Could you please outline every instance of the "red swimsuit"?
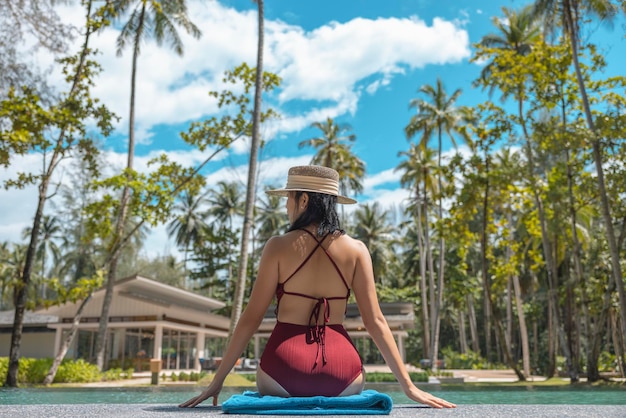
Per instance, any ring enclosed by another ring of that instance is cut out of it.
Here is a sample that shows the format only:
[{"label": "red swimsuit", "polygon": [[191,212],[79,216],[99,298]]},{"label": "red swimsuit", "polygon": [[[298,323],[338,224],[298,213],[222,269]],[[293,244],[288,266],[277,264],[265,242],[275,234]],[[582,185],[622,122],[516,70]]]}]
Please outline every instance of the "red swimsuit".
[{"label": "red swimsuit", "polygon": [[[327,324],[330,317],[329,300],[349,300],[350,289],[337,265],[325,248],[321,245],[325,238],[320,241],[311,233],[305,230],[318,244],[293,273],[283,282],[278,284],[276,292],[277,302],[276,311],[277,323],[267,343],[260,361],[261,368],[277,382],[292,396],[338,396],[362,373],[362,361],[353,343],[342,324]],[[317,297],[285,290],[285,285],[309,260],[319,247],[325,252],[347,289],[346,296]],[[311,313],[308,325],[286,323],[278,321],[278,311],[281,299],[285,294],[311,299],[317,301]],[[320,312],[323,316],[323,322],[319,322]]]}]

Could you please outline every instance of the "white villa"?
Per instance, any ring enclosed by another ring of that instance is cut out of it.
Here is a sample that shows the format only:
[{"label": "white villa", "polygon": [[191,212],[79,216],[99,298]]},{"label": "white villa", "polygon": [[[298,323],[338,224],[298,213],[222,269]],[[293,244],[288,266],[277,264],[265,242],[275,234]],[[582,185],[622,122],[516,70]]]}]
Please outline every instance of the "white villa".
[{"label": "white villa", "polygon": [[[132,367],[137,371],[148,371],[151,359],[161,359],[163,370],[199,370],[221,359],[229,328],[229,318],[213,312],[225,306],[223,302],[139,276],[132,276],[115,283],[108,328],[107,348],[105,369],[117,367],[126,368]],[[64,337],[70,328],[79,303],[68,303],[63,305],[27,312],[22,340],[21,356],[34,358],[54,357],[58,351]],[[101,289],[95,293],[84,311],[77,336],[65,358],[82,358],[89,361],[95,361],[95,339],[105,291]],[[412,303],[388,303],[381,306],[398,344],[404,360],[404,345],[408,330],[415,326]],[[345,325],[362,355],[370,347],[368,334],[364,328],[356,305],[349,305]],[[245,357],[258,359],[275,323],[274,306],[271,307],[254,337],[253,349]],[[0,312],[0,357],[8,356],[13,322],[13,311]]]}]

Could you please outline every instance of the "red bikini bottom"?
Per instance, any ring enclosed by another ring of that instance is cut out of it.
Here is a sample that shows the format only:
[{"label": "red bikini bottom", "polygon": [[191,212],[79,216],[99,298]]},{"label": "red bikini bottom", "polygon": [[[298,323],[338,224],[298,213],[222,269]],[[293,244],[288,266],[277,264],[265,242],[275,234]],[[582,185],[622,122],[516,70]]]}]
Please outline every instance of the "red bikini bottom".
[{"label": "red bikini bottom", "polygon": [[292,396],[339,396],[362,372],[362,361],[352,341],[344,328],[341,324],[336,324],[321,326],[310,326],[278,322],[275,327],[266,345],[260,360],[260,367]]}]

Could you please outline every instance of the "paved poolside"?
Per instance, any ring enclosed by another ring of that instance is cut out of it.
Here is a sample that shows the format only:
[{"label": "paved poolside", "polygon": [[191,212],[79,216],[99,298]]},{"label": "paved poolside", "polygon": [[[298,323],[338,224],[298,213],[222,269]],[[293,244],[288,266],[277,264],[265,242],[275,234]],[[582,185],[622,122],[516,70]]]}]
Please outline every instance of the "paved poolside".
[{"label": "paved poolside", "polygon": [[[389,416],[393,418],[399,418],[420,416],[429,417],[478,417],[483,418],[500,417],[583,417],[587,418],[596,417],[626,417],[626,406],[596,405],[461,405],[454,409],[437,410],[417,405],[396,405]],[[192,409],[182,409],[174,405],[136,404],[73,404],[69,405],[16,405],[0,406],[0,417],[38,418],[43,417],[126,417],[131,418],[154,417],[181,417],[202,416],[207,417],[224,415],[221,411],[220,407],[202,406]],[[374,417],[379,415],[369,415]]]}]

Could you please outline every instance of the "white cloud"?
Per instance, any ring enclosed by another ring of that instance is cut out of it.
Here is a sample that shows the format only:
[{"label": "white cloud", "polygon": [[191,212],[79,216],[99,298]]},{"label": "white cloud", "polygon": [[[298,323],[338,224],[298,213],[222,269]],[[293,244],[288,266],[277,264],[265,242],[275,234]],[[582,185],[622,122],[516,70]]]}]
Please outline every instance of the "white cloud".
[{"label": "white cloud", "polygon": [[[344,23],[331,22],[310,31],[279,21],[266,20],[265,69],[279,74],[283,80],[278,96],[285,116],[266,140],[277,134],[298,131],[312,122],[328,116],[335,117],[356,111],[361,89],[373,94],[379,88],[389,84],[394,75],[401,74],[408,69],[422,68],[427,65],[458,62],[470,56],[468,34],[462,27],[462,22],[451,22],[436,17],[430,25],[416,17],[375,19],[355,18]],[[190,17],[203,32],[201,39],[195,39],[179,29],[185,50],[181,58],[166,46],[159,48],[153,40],[143,43],[138,63],[136,114],[137,139],[139,143],[149,143],[157,124],[176,124],[198,119],[217,112],[217,103],[206,94],[211,90],[221,90],[224,86],[221,79],[224,71],[244,62],[254,65],[256,57],[256,11],[241,12],[214,1],[209,2],[191,1],[189,5]],[[130,45],[121,57],[116,56],[116,39],[119,33],[119,24],[93,37],[93,46],[100,51],[98,59],[104,70],[97,80],[93,93],[121,118],[117,131],[126,135],[129,104],[131,53]],[[79,3],[61,7],[61,14],[66,20],[81,24],[83,12]],[[311,100],[310,107],[293,114],[287,105],[290,100]],[[76,38],[75,49],[83,41]],[[245,148],[234,148],[239,153]],[[52,63],[48,56],[44,61]]]},{"label": "white cloud", "polygon": [[293,99],[341,101],[344,96],[353,94],[359,82],[373,75],[386,76],[403,71],[403,66],[412,69],[421,68],[429,64],[457,62],[469,57],[468,38],[467,32],[450,22],[435,18],[431,27],[417,17],[409,18],[366,19],[356,18],[342,24],[333,22],[307,33],[301,30],[292,30],[289,36],[281,36],[280,42],[275,43],[274,50],[280,74],[285,83],[279,97],[284,101]]},{"label": "white cloud", "polygon": [[[282,117],[265,125],[263,129],[264,139],[283,138],[286,134],[300,131],[317,121],[356,113],[362,93],[374,94],[400,74],[427,66],[458,62],[470,56],[468,35],[461,22],[435,18],[430,25],[417,17],[368,19],[355,18],[344,23],[331,22],[310,31],[281,21],[266,20],[265,70],[279,73],[283,80],[281,88],[274,97],[266,98],[266,105],[279,106]],[[221,79],[224,71],[244,62],[254,65],[256,57],[256,11],[241,12],[214,1],[189,1],[189,9],[191,18],[204,33],[198,41],[180,30],[186,53],[180,58],[167,47],[159,48],[151,39],[143,44],[138,65],[136,115],[136,134],[138,143],[149,144],[159,126],[180,124],[217,113],[217,104],[207,93],[225,87]],[[116,131],[126,136],[130,93],[131,49],[126,49],[121,57],[115,56],[118,27],[107,29],[93,38],[93,47],[99,50],[98,61],[103,68],[92,93],[121,118]],[[21,230],[30,223],[35,210],[36,189],[2,191],[0,202],[0,240],[21,241]],[[311,154],[290,158],[274,158],[260,163],[261,182],[276,185],[284,184],[288,167],[309,163]],[[375,199],[386,205],[403,199],[403,192],[378,188],[397,180],[391,169],[366,178],[367,199]],[[170,144],[169,157],[189,166],[204,160],[209,152],[174,150],[177,144]],[[207,177],[210,182],[233,178],[245,182],[248,167],[218,170]],[[64,19],[79,26],[83,20],[83,12],[78,1],[58,7]],[[125,167],[126,155],[107,150],[105,156],[111,169]],[[150,239],[151,253],[161,253],[168,246],[162,242],[164,232],[158,229]],[[15,157],[12,167],[38,167],[38,156]],[[155,150],[146,155],[135,157],[135,169],[145,172],[148,160],[161,152]],[[41,52],[36,59],[45,67],[53,65],[53,58]],[[235,154],[248,152],[247,141],[238,141],[233,148]],[[0,171],[0,182],[15,173],[13,169]],[[57,70],[52,77],[61,88],[62,76]],[[77,38],[73,46],[76,51],[83,39]],[[298,101],[297,110],[289,104]]]}]

